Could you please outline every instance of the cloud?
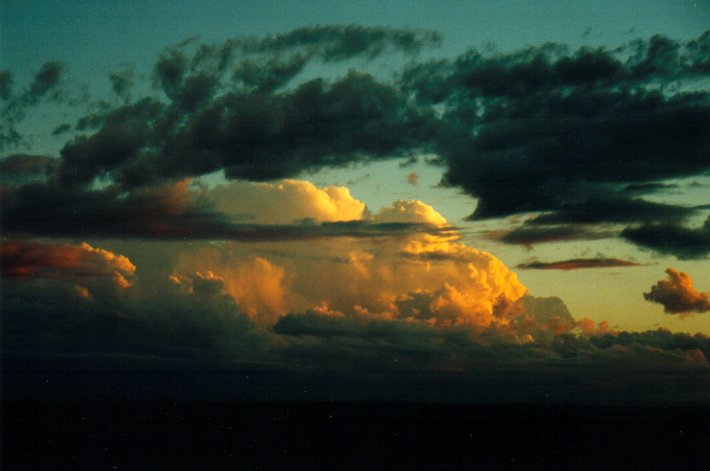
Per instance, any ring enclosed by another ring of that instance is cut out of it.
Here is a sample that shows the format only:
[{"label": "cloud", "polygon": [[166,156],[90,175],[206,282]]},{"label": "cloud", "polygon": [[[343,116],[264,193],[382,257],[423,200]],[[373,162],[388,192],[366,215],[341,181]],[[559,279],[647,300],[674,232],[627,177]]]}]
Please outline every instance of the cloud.
[{"label": "cloud", "polygon": [[199,175],[223,169],[227,177],[261,181],[295,176],[304,171],[344,165],[354,161],[390,158],[408,153],[425,145],[434,128],[431,113],[415,108],[395,86],[378,81],[370,75],[351,71],[348,75],[332,82],[315,79],[280,93],[233,91],[217,96],[207,90],[200,92],[205,96],[189,98],[196,110],[183,110],[184,102],[167,104],[148,99],[114,110],[101,120],[100,128],[93,135],[72,140],[62,150],[63,163],[60,173],[64,185],[87,185],[95,178],[102,175],[127,186],[141,185],[163,179]]},{"label": "cloud", "polygon": [[517,244],[529,246],[539,243],[545,243],[570,240],[580,240],[604,238],[609,237],[611,233],[603,231],[594,231],[587,227],[579,225],[532,225],[529,221],[524,224],[508,231],[488,233],[490,238],[509,244]]},{"label": "cloud", "polygon": [[644,298],[649,301],[658,303],[664,305],[664,311],[669,314],[688,314],[694,312],[701,313],[710,311],[710,293],[702,292],[698,292],[693,286],[692,278],[687,274],[669,267],[666,271],[668,275],[668,280],[662,280],[652,287],[650,292],[643,294]]},{"label": "cloud", "polygon": [[570,270],[588,268],[598,268],[621,267],[637,266],[640,264],[615,258],[605,258],[601,257],[599,258],[571,259],[562,261],[548,262],[543,262],[537,261],[520,264],[516,267],[523,269],[538,269],[547,270],[551,269],[560,270]]},{"label": "cloud", "polygon": [[[145,97],[115,108],[103,109],[80,120],[78,128],[96,130],[92,135],[79,136],[66,144],[62,151],[63,165],[60,175],[64,185],[88,185],[96,177],[108,178],[126,185],[141,185],[164,179],[199,175],[223,169],[228,177],[262,181],[295,176],[305,170],[344,165],[353,161],[388,158],[408,153],[420,146],[433,131],[431,112],[420,112],[395,85],[381,81],[368,74],[351,70],[346,76],[333,80],[317,78],[284,88],[310,61],[317,59],[329,63],[360,57],[371,58],[397,51],[414,53],[424,46],[437,43],[440,36],[430,32],[354,26],[324,26],[298,29],[281,35],[262,38],[237,38],[220,45],[206,45],[192,39],[165,50],[155,65],[154,81],[169,100]],[[113,86],[126,96],[127,78],[114,72],[111,76]]]},{"label": "cloud", "polygon": [[191,38],[165,50],[154,68],[154,81],[172,99],[188,109],[201,101],[198,97],[205,97],[205,92],[210,92],[221,74],[231,69],[231,79],[250,90],[271,91],[281,87],[301,72],[308,62],[318,59],[328,64],[356,58],[373,59],[383,54],[397,52],[416,54],[422,48],[439,44],[442,38],[436,32],[378,27],[328,25],[298,28],[286,33],[261,37],[237,37],[218,44],[200,44],[197,38]]},{"label": "cloud", "polygon": [[364,27],[359,25],[335,26],[319,26],[299,28],[287,33],[267,37],[255,44],[246,46],[247,50],[278,52],[300,47],[311,49],[326,61],[342,60],[350,57],[364,56],[372,58],[385,52],[387,48],[398,50],[408,53],[416,53],[424,46],[438,45],[441,41],[441,35],[435,32],[377,27]]},{"label": "cloud", "polygon": [[80,245],[53,243],[44,243],[36,241],[18,240],[14,241],[3,241],[0,247],[0,256],[3,277],[10,278],[64,280],[82,283],[91,282],[98,278],[110,279],[114,286],[119,289],[129,288],[134,283],[136,267],[127,257],[99,248],[95,248],[85,242]]},{"label": "cloud", "polygon": [[9,71],[5,70],[0,70],[0,99],[5,100],[9,99],[11,95],[11,87],[13,80],[12,75]]},{"label": "cloud", "polygon": [[120,71],[110,73],[109,76],[112,91],[119,97],[125,100],[129,100],[131,91],[134,85],[133,69],[125,69]]},{"label": "cloud", "polygon": [[307,181],[299,180],[284,180],[277,183],[257,183],[235,182],[219,186],[209,191],[209,199],[214,202],[214,209],[236,221],[241,221],[257,224],[290,224],[298,221],[309,220],[316,222],[329,222],[363,220],[366,208],[364,203],[352,197],[347,187],[333,187],[319,188]]},{"label": "cloud", "polygon": [[[255,225],[253,240],[261,239],[259,246],[243,246],[230,242],[205,246],[195,252],[183,254],[176,268],[177,272],[211,272],[225,279],[225,285],[240,306],[260,324],[273,323],[279,315],[307,310],[324,303],[335,311],[351,312],[355,309],[385,318],[428,317],[427,322],[444,322],[488,325],[493,322],[503,322],[504,310],[526,291],[515,275],[493,256],[456,242],[458,234],[438,212],[420,200],[398,201],[374,214],[342,188],[318,188],[305,182],[289,181],[282,184],[233,184],[219,189],[218,196],[228,202],[224,191],[248,188],[245,192],[238,191],[247,201],[255,200],[264,213],[254,216],[265,222],[280,221],[285,217],[310,217],[313,222],[280,227],[306,228],[310,224],[316,233],[321,232],[319,243],[314,244],[306,238],[280,238],[269,238],[268,227]],[[415,298],[428,305],[428,312],[415,315],[411,306],[403,314],[404,302]],[[354,210],[362,219],[350,221],[337,220],[352,217]],[[331,237],[339,232],[345,237]],[[297,203],[296,212],[290,209]],[[317,221],[326,218],[336,221]]]},{"label": "cloud", "polygon": [[14,154],[0,159],[0,179],[3,183],[16,184],[22,184],[34,181],[46,181],[56,170],[60,163],[59,159],[41,155]]},{"label": "cloud", "polygon": [[[672,179],[706,173],[709,148],[707,90],[700,85],[708,73],[707,34],[684,44],[659,35],[615,49],[582,47],[574,52],[561,45],[549,44],[506,53],[469,51],[452,60],[408,63],[393,80],[351,69],[345,76],[307,79],[304,71],[313,62],[326,69],[336,62],[373,59],[401,52],[408,54],[438,43],[441,37],[433,32],[349,25],[301,28],[275,36],[234,38],[220,44],[206,44],[194,38],[166,49],[157,60],[152,75],[159,93],[130,100],[127,91],[131,77],[127,71],[113,73],[111,82],[124,99],[120,105],[102,104],[78,121],[74,135],[62,148],[60,166],[51,183],[62,192],[85,192],[92,188],[117,186],[116,195],[222,170],[228,179],[260,181],[296,177],[309,171],[383,159],[410,158],[417,152],[437,153],[437,162],[446,168],[444,183],[459,187],[479,200],[474,218],[498,217],[527,212],[542,212],[535,224],[561,226],[570,224],[637,223],[679,224],[699,209],[644,200]],[[26,90],[37,97],[52,94],[64,71],[58,64],[46,64]]]},{"label": "cloud", "polygon": [[43,102],[50,102],[61,103],[66,101],[72,96],[63,82],[66,74],[64,63],[54,62],[46,62],[34,76],[30,85],[19,94],[12,93],[11,87],[13,80],[11,72],[0,70],[0,98],[3,102],[0,108],[0,151],[13,148],[20,144],[23,140],[23,136],[17,131],[17,125],[25,118],[27,111]]},{"label": "cloud", "polygon": [[[574,319],[560,299],[501,296],[492,311],[483,307],[485,294],[507,270],[476,251],[457,243],[440,239],[419,240],[417,236],[405,242],[414,249],[462,254],[457,265],[450,259],[417,263],[408,271],[394,255],[402,243],[377,251],[378,244],[362,246],[344,261],[334,258],[343,245],[314,247],[304,256],[321,256],[310,264],[290,258],[268,259],[240,255],[240,245],[225,247],[210,242],[195,258],[189,243],[134,244],[130,260],[136,264],[136,282],[129,290],[90,292],[90,297],[71,281],[60,286],[55,278],[6,278],[1,286],[3,299],[3,353],[15,368],[55,361],[67,366],[83,358],[92,363],[94,372],[132,365],[152,371],[146,362],[159,358],[183,373],[188,367],[214,378],[215,371],[253,371],[255,364],[262,375],[265,368],[274,373],[273,381],[286,381],[283,370],[297,376],[311,371],[325,382],[335,381],[350,392],[358,384],[367,384],[371,395],[354,393],[356,398],[375,397],[402,388],[406,377],[415,377],[438,388],[452,379],[450,393],[462,399],[473,397],[465,389],[480,380],[494,378],[503,385],[517,384],[524,389],[518,400],[538,400],[530,385],[538,384],[568,400],[574,388],[552,388],[548,378],[562,376],[568,384],[582,384],[590,399],[603,393],[604,400],[623,401],[631,384],[643,383],[648,395],[635,396],[635,400],[670,401],[698,400],[690,391],[709,368],[710,340],[704,335],[673,334],[665,330],[632,333],[612,331],[603,323]],[[312,291],[331,295],[350,291],[363,305],[335,297],[317,303],[303,287],[329,280]],[[678,397],[658,399],[659,380],[666,384],[671,374]],[[268,309],[258,304],[279,301],[284,312],[257,326]],[[164,394],[164,386],[147,386],[143,379],[130,380],[140,394]],[[389,310],[368,309],[387,291],[396,294],[385,301]],[[189,269],[201,260],[219,271]],[[288,312],[298,305],[294,293],[303,295],[305,309]],[[335,278],[328,270],[336,264],[343,268]],[[111,387],[126,388],[121,375]],[[178,254],[186,259],[152,261]],[[242,394],[231,387],[217,394]],[[61,373],[77,379],[76,370]],[[95,254],[110,252],[91,246]],[[260,313],[248,315],[249,305]],[[364,282],[368,276],[374,279],[372,286]],[[457,278],[455,265],[463,270]],[[502,397],[487,390],[491,398]],[[384,385],[376,378],[389,378]],[[510,279],[505,286],[516,288]]]},{"label": "cloud", "polygon": [[65,67],[62,63],[56,62],[46,62],[35,76],[33,81],[25,95],[24,99],[31,104],[33,104],[53,90],[55,90],[61,79]]},{"label": "cloud", "polygon": [[115,236],[162,240],[191,239],[239,240],[253,242],[283,240],[311,240],[336,237],[377,238],[418,233],[444,233],[452,229],[441,223],[445,220],[428,206],[417,202],[400,202],[400,206],[412,206],[414,212],[403,211],[397,206],[376,215],[365,214],[365,204],[354,199],[344,187],[317,188],[309,182],[292,181],[270,184],[235,183],[210,190],[185,179],[180,181],[136,188],[126,191],[115,185],[99,189],[68,189],[51,181],[45,184],[33,183],[3,189],[3,211],[0,215],[3,227],[8,233],[63,237],[78,237]]},{"label": "cloud", "polygon": [[701,228],[690,228],[682,225],[670,223],[662,224],[647,224],[629,227],[623,230],[621,234],[624,238],[640,246],[649,248],[660,253],[674,255],[678,258],[683,259],[702,258],[710,252],[710,216]]},{"label": "cloud", "polygon": [[653,221],[671,221],[678,220],[693,214],[696,210],[690,207],[651,202],[640,199],[602,198],[592,197],[576,203],[563,203],[558,211],[542,214],[530,221],[530,223],[543,225],[548,224],[575,223],[601,223],[605,222],[618,223]]},{"label": "cloud", "polygon": [[257,336],[249,317],[237,308],[233,297],[226,292],[223,280],[210,273],[186,273],[169,279],[168,272],[154,278],[152,267],[137,267],[125,256],[84,243],[78,245],[63,243],[35,241],[4,241],[1,248],[3,281],[1,285],[3,304],[3,353],[22,351],[28,352],[96,354],[101,352],[114,355],[126,353],[196,359],[202,356],[222,356],[238,352],[246,356],[261,348],[264,341]]},{"label": "cloud", "polygon": [[569,222],[640,222],[643,213],[657,220],[667,217],[676,219],[688,214],[688,209],[661,205],[623,195],[618,190],[634,183],[638,193],[655,191],[655,187],[643,186],[671,178],[703,174],[707,169],[708,137],[707,126],[710,115],[706,89],[695,87],[658,90],[658,86],[673,83],[694,83],[706,76],[708,34],[682,45],[658,35],[617,50],[583,48],[571,53],[561,45],[533,47],[510,53],[481,53],[472,49],[454,60],[415,64],[402,73],[403,86],[416,94],[421,103],[437,103],[443,107],[442,122],[444,129],[436,141],[441,163],[446,166],[445,183],[460,187],[479,200],[473,217],[482,218],[537,211],[553,211],[548,221]]},{"label": "cloud", "polygon": [[438,213],[433,207],[421,201],[415,200],[399,200],[394,202],[391,207],[382,208],[378,214],[374,216],[374,221],[381,223],[404,223],[427,224],[435,226],[447,226],[448,224],[445,218]]}]

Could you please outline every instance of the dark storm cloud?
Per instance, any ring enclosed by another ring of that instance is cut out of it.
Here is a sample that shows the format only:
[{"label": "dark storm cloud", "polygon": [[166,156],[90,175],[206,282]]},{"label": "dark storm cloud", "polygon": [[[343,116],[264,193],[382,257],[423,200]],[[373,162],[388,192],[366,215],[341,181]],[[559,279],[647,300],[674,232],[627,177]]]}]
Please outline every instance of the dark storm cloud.
[{"label": "dark storm cloud", "polygon": [[523,269],[537,269],[548,270],[552,269],[561,270],[569,270],[589,268],[600,268],[621,267],[638,266],[639,264],[632,262],[615,258],[594,258],[572,259],[560,261],[548,262],[537,261],[520,264],[516,267]]},{"label": "dark storm cloud", "polygon": [[[627,198],[611,197],[609,198],[590,198],[574,204],[563,203],[560,210],[541,214],[528,219],[522,224],[511,230],[489,234],[490,238],[509,244],[518,244],[528,246],[535,244],[571,240],[590,240],[621,236],[632,242],[654,248],[651,241],[647,243],[645,239],[653,239],[652,233],[666,232],[661,238],[668,241],[670,232],[676,232],[675,253],[671,250],[664,250],[668,253],[685,254],[687,259],[702,255],[703,242],[698,240],[702,231],[685,229],[677,223],[704,208],[682,206],[651,202],[636,198]],[[629,227],[620,232],[609,228],[607,223],[645,223],[641,226]],[[682,232],[687,232],[687,237],[683,238]],[[655,185],[648,190],[655,191]]]},{"label": "dark storm cloud", "polygon": [[650,292],[643,294],[644,298],[649,301],[658,303],[663,305],[665,312],[671,314],[686,314],[694,312],[701,313],[710,311],[710,293],[706,292],[699,292],[694,288],[692,278],[686,273],[681,272],[669,267],[666,271],[669,280],[661,280],[656,285],[652,286]]},{"label": "dark storm cloud", "polygon": [[145,184],[156,180],[202,174],[224,169],[228,178],[263,180],[295,176],[305,170],[344,165],[356,160],[371,160],[403,155],[425,144],[433,130],[432,115],[414,108],[397,89],[366,74],[352,72],[332,83],[317,78],[291,90],[279,93],[233,92],[212,98],[214,83],[211,78],[200,76],[175,92],[175,102],[169,105],[146,99],[120,108],[98,118],[101,127],[92,135],[78,137],[63,147],[61,177],[65,185],[82,185],[101,175],[109,176],[127,186]]},{"label": "dark storm cloud", "polygon": [[[62,181],[68,185],[85,185],[95,177],[104,175],[129,186],[145,184],[160,179],[197,175],[224,169],[228,177],[262,180],[294,176],[305,170],[342,165],[355,161],[398,156],[420,147],[432,134],[431,113],[422,112],[411,104],[395,85],[380,81],[368,74],[353,72],[332,82],[317,78],[288,89],[282,88],[312,60],[334,62],[359,57],[373,58],[383,53],[397,51],[413,53],[440,40],[436,33],[380,28],[326,26],[298,29],[289,33],[263,38],[238,38],[219,45],[202,45],[194,38],[165,50],[155,65],[153,75],[154,85],[164,92],[168,102],[147,98],[85,117],[78,125],[79,130],[97,129],[92,135],[81,136],[67,143],[63,150]],[[131,76],[114,73],[111,78],[115,92],[125,95]]]},{"label": "dark storm cloud", "polygon": [[640,199],[602,198],[592,197],[579,202],[571,203],[561,203],[559,211],[543,214],[531,220],[530,223],[543,225],[550,224],[573,223],[601,223],[605,222],[620,223],[679,220],[694,213],[696,209],[682,206],[651,202]]},{"label": "dark storm cloud", "polygon": [[[566,211],[565,220],[627,220],[625,211],[590,216],[588,200],[595,198],[603,202],[615,198],[614,206],[626,204],[614,188],[632,184],[650,184],[667,178],[702,174],[710,167],[710,108],[707,89],[695,86],[707,77],[708,47],[710,33],[683,46],[659,35],[617,51],[583,48],[573,53],[558,45],[535,47],[509,54],[480,53],[472,50],[451,62],[442,61],[412,66],[402,76],[403,83],[424,103],[439,102],[444,108],[443,121],[447,127],[438,141],[441,160],[447,167],[445,182],[460,187],[480,199],[474,218],[497,217],[527,211]],[[641,204],[639,200],[628,201],[629,206]]]},{"label": "dark storm cloud", "polygon": [[704,258],[710,251],[710,216],[702,227],[694,228],[672,223],[658,224],[648,224],[626,228],[621,234],[624,238],[640,246],[648,248],[663,254],[673,255],[680,259]]}]

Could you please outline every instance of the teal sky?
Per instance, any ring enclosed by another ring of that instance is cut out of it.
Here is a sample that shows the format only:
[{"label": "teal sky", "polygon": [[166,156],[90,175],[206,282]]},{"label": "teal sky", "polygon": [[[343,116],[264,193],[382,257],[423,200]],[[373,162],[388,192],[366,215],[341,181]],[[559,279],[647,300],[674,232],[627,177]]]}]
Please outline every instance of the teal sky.
[{"label": "teal sky", "polygon": [[356,24],[433,29],[444,34],[444,43],[437,55],[457,54],[470,47],[493,43],[502,51],[549,41],[566,43],[573,47],[584,44],[614,46],[635,38],[661,34],[680,40],[697,37],[706,29],[710,15],[710,3],[698,0],[557,1],[551,0],[535,2],[512,0],[471,2],[463,1],[356,1],[344,2],[320,1],[230,1],[206,0],[198,4],[187,0],[162,1],[158,0],[115,2],[106,1],[2,0],[1,31],[1,63],[22,78],[46,60],[60,60],[70,64],[74,73],[87,78],[99,76],[123,63],[147,65],[162,48],[193,36],[199,36],[207,42],[220,41],[235,35],[260,35],[284,32],[303,25],[322,24]]}]

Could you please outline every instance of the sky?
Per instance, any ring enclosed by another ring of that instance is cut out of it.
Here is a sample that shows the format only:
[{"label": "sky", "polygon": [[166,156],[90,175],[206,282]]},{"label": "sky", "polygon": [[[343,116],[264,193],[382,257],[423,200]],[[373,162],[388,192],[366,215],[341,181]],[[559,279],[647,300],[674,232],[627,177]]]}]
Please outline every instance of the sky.
[{"label": "sky", "polygon": [[[230,2],[224,1],[62,2],[0,1],[0,156],[3,353],[6,374],[17,375],[15,394],[81,395],[79,379],[99,371],[189,370],[200,376],[217,369],[243,379],[245,370],[262,372],[261,383],[233,391],[221,381],[209,394],[300,399],[309,388],[321,396],[395,398],[489,401],[625,402],[633,390],[637,401],[710,403],[710,192],[710,3],[700,1],[498,2]],[[155,385],[123,385],[113,392],[118,395],[180,394]],[[74,371],[58,390],[39,388],[41,371]]]}]

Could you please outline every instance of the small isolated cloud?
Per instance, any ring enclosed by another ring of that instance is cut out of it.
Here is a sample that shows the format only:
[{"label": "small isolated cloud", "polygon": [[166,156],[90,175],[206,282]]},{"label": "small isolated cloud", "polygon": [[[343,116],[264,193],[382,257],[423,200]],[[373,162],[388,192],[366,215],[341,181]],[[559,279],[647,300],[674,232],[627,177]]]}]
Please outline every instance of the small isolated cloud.
[{"label": "small isolated cloud", "polygon": [[615,258],[606,258],[600,257],[598,258],[588,258],[572,259],[560,261],[548,262],[535,261],[518,265],[518,268],[524,269],[563,270],[569,270],[589,268],[600,268],[619,267],[638,266],[639,264],[632,262]]},{"label": "small isolated cloud", "polygon": [[415,172],[411,172],[407,177],[407,182],[412,185],[415,186],[418,184],[419,180],[419,175]]},{"label": "small isolated cloud", "polygon": [[649,301],[658,303],[663,305],[665,313],[674,314],[686,314],[694,312],[701,313],[710,311],[710,293],[706,292],[698,292],[693,286],[693,279],[686,273],[680,272],[672,268],[668,268],[666,272],[669,278],[668,280],[662,280],[652,287],[650,292],[643,294],[644,298]]}]

